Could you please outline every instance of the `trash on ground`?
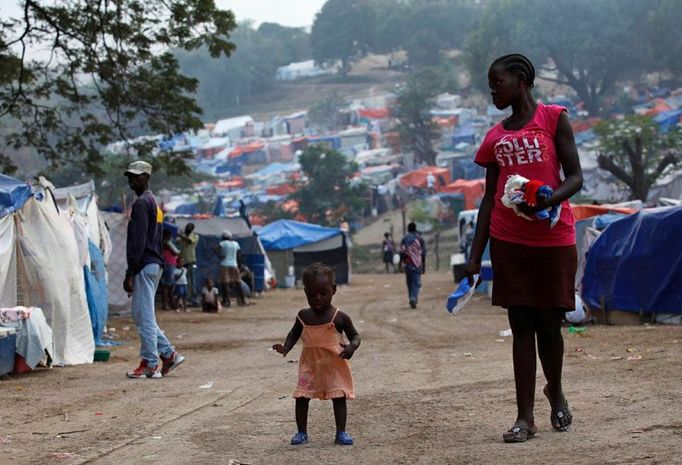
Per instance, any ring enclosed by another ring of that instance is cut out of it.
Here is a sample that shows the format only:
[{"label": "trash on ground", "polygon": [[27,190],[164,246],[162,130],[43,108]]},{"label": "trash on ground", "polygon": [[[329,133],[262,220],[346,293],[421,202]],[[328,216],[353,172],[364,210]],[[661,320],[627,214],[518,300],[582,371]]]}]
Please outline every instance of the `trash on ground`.
[{"label": "trash on ground", "polygon": [[467,357],[471,357],[472,355],[473,354],[469,352],[465,352],[464,351],[463,356]]},{"label": "trash on ground", "polygon": [[505,342],[505,339],[497,339],[494,341],[499,342]]},{"label": "trash on ground", "polygon": [[288,360],[288,363],[298,363],[298,360],[296,359],[292,359]]},{"label": "trash on ground", "polygon": [[204,389],[209,389],[213,387],[213,381],[211,380],[212,381],[208,381],[206,384],[199,386],[199,388]]},{"label": "trash on ground", "polygon": [[636,355],[634,356],[630,356],[626,359],[629,361],[637,360],[641,360],[642,358],[642,356],[640,355]]},{"label": "trash on ground", "polygon": [[499,334],[500,337],[507,337],[512,336],[512,330],[510,329],[505,329],[507,330],[500,331]]},{"label": "trash on ground", "polygon": [[396,323],[398,321],[397,318],[393,318],[387,321],[390,323]]},{"label": "trash on ground", "polygon": [[626,351],[628,353],[633,353],[637,351],[635,348],[627,348]]},{"label": "trash on ground", "polygon": [[585,327],[581,327],[572,326],[568,327],[568,333],[571,334],[581,334],[586,332],[587,330],[587,328]]}]

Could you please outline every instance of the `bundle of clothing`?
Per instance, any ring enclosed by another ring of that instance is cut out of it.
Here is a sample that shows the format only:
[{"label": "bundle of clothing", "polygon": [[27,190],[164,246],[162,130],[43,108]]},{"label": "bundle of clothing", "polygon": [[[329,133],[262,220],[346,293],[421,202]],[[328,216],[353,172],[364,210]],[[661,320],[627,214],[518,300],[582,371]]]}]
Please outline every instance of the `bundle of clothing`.
[{"label": "bundle of clothing", "polygon": [[[538,199],[549,199],[553,193],[553,189],[549,186],[537,180],[530,180],[517,174],[509,176],[505,184],[504,193],[501,199],[504,206],[513,209],[516,214],[524,218],[531,219],[518,209],[518,204],[525,203],[532,207],[538,205]],[[561,205],[556,205],[536,212],[534,216],[538,219],[543,220],[548,220],[550,224],[550,229],[554,227],[560,218],[561,210]]]}]

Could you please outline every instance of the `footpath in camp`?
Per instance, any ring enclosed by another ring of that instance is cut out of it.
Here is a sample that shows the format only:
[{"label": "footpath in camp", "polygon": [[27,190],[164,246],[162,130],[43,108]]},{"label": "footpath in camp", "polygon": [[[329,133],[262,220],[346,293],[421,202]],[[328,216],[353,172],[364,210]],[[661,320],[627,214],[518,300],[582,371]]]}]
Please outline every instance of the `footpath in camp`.
[{"label": "footpath in camp", "polygon": [[510,337],[499,337],[508,327],[504,311],[490,306],[488,297],[477,295],[458,317],[450,317],[442,306],[453,287],[451,274],[427,273],[418,310],[407,307],[403,275],[354,275],[352,287],[341,287],[334,302],[351,315],[364,341],[353,359],[357,398],[349,404],[348,429],[357,443],[351,447],[334,446],[331,402],[312,402],[309,421],[310,445],[291,447],[288,440],[295,431],[293,398],[299,346],[285,359],[269,349],[274,342],[282,342],[305,298],[301,290],[279,290],[266,294],[256,305],[217,314],[159,312],[160,323],[188,360],[167,378],[159,380],[128,380],[123,374],[137,363],[138,339],[130,318],[110,318],[109,327],[124,345],[112,349],[111,359],[107,363],[44,370],[2,381],[2,420],[0,434],[0,464],[123,464],[127,463],[174,464],[396,464],[527,463],[629,464],[682,463],[682,421],[680,417],[680,373],[682,369],[682,332],[675,326],[590,326],[584,334],[568,334],[566,328],[565,389],[576,419],[570,433],[554,433],[549,426],[549,409],[541,393],[542,379],[539,372],[536,405],[537,437],[523,444],[502,444],[501,435],[515,419]]}]

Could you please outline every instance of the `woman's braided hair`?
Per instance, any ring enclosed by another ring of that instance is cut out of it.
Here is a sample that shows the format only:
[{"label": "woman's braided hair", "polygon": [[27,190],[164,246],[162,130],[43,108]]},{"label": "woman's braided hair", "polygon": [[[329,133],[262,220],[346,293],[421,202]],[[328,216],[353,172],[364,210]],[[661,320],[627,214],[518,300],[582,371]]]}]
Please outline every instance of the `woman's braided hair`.
[{"label": "woman's braided hair", "polygon": [[526,83],[529,89],[534,87],[535,69],[533,65],[529,59],[523,55],[519,54],[509,54],[496,58],[490,66],[490,69],[498,65],[502,65],[508,72],[519,72],[523,74]]}]

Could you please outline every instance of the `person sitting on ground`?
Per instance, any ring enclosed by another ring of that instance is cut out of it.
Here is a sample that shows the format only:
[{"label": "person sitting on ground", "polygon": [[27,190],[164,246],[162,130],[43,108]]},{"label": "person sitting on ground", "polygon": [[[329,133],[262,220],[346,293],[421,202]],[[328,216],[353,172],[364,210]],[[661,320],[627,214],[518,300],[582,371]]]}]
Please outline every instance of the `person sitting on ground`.
[{"label": "person sitting on ground", "polygon": [[201,295],[201,300],[202,312],[215,313],[220,312],[221,308],[219,297],[219,293],[218,288],[214,287],[214,283],[211,278],[207,278],[205,282],[205,287],[202,288]]},{"label": "person sitting on ground", "polygon": [[184,261],[182,257],[178,257],[177,264],[174,275],[175,286],[176,308],[179,311],[187,312],[188,278],[188,270],[184,266]]},{"label": "person sitting on ground", "polygon": [[252,298],[255,294],[255,278],[254,274],[247,265],[243,264],[239,264],[240,277],[241,281],[247,285],[249,291],[244,294]]}]

